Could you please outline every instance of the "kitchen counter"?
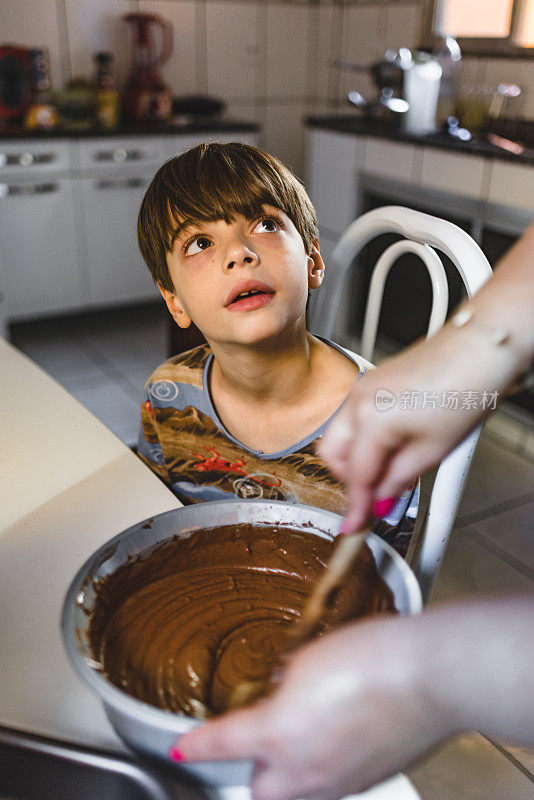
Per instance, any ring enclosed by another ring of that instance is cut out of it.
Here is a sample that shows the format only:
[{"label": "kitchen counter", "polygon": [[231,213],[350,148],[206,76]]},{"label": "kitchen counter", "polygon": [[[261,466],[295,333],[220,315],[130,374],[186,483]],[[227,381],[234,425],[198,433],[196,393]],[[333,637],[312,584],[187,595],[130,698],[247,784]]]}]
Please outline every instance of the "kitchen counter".
[{"label": "kitchen counter", "polygon": [[57,127],[57,129],[48,131],[44,130],[29,131],[17,126],[9,125],[0,126],[0,140],[33,139],[105,138],[129,136],[157,136],[181,134],[242,132],[257,132],[259,128],[258,124],[224,117],[215,117],[195,118],[183,115],[168,123],[154,124],[133,124],[123,123],[115,129],[90,128],[82,130]]},{"label": "kitchen counter", "polygon": [[516,155],[494,145],[487,141],[475,139],[465,142],[442,131],[423,135],[410,134],[391,124],[366,119],[356,113],[339,113],[335,114],[311,116],[306,119],[307,127],[314,129],[321,129],[358,136],[369,136],[418,145],[480,156],[522,164],[534,164],[534,149],[526,149],[522,155]]}]

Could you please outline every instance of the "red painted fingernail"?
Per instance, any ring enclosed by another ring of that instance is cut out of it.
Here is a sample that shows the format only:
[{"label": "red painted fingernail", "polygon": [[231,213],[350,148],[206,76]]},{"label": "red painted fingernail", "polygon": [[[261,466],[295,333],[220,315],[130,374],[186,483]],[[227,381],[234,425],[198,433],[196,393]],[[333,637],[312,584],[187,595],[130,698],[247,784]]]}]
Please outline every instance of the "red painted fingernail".
[{"label": "red painted fingernail", "polygon": [[172,747],[169,752],[169,757],[172,761],[177,762],[181,762],[185,761],[185,757],[182,751],[176,747]]},{"label": "red painted fingernail", "polygon": [[383,517],[387,515],[392,509],[396,502],[395,496],[390,498],[385,498],[376,502],[373,508],[373,513],[375,517]]}]

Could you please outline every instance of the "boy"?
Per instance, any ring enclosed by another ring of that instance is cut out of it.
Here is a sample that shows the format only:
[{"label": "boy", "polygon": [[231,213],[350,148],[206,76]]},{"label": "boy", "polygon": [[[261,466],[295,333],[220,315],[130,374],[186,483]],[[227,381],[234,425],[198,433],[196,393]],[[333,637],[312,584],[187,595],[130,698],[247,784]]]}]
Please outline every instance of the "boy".
[{"label": "boy", "polygon": [[[308,292],[321,286],[325,268],[319,251],[316,215],[303,186],[288,169],[273,157],[245,144],[204,144],[170,160],[158,170],[144,197],[138,218],[138,241],[143,256],[175,322],[184,329],[194,322],[204,335],[208,343],[164,362],[147,381],[143,403],[138,455],[166,482],[183,503],[235,498],[277,499],[317,506],[342,514],[345,506],[344,488],[316,454],[314,446],[366,367],[334,344],[311,335],[305,327]],[[389,525],[383,523],[381,532],[400,550],[405,552],[412,526],[402,520],[406,499]]]}]

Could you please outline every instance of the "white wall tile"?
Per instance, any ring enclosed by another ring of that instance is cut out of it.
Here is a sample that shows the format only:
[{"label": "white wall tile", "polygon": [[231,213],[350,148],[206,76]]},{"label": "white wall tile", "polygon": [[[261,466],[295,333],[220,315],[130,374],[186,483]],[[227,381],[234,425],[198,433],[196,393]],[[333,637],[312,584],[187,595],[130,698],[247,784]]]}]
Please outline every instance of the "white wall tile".
[{"label": "white wall tile", "polygon": [[[521,83],[520,78],[526,78],[528,74],[533,72],[532,67],[530,63],[514,59],[504,59],[485,59],[485,65],[484,80],[486,84],[492,85],[496,85],[502,82],[509,83]],[[524,67],[527,64],[527,74],[525,74]],[[534,73],[530,79],[534,79]]]},{"label": "white wall tile", "polygon": [[196,93],[198,89],[196,79],[196,53],[197,49],[196,32],[196,0],[139,0],[139,12],[157,14],[172,23],[174,32],[174,41],[173,54],[167,63],[161,67],[160,71],[164,80],[171,88],[175,96],[181,96]]},{"label": "white wall tile", "polygon": [[383,34],[383,16],[386,12],[384,8],[379,6],[350,6],[343,9],[343,31],[342,60],[364,66],[369,65],[381,58],[384,52],[386,44]]},{"label": "white wall tile", "polygon": [[317,66],[316,81],[316,97],[323,101],[338,97],[339,71],[337,67],[328,64],[328,60],[339,60],[341,56],[341,35],[342,9],[340,5],[330,3],[319,5],[317,21],[318,31]]},{"label": "white wall tile", "polygon": [[253,3],[235,2],[231,0],[208,0],[206,5],[207,21],[207,43],[208,89],[209,93],[227,100],[232,99],[251,99],[255,96],[257,67],[260,55],[257,34],[258,7]]},{"label": "white wall tile", "polygon": [[128,24],[120,18],[125,14],[137,10],[137,4],[124,0],[65,0],[72,76],[93,78],[95,69],[94,54],[99,51],[110,51],[114,56],[118,85],[122,87],[130,70],[132,57],[132,39]]},{"label": "white wall tile", "polygon": [[369,73],[342,71],[340,78],[340,92],[339,101],[346,111],[350,110],[355,111],[355,107],[350,104],[347,98],[350,91],[355,90],[359,92],[367,101],[372,102],[378,97],[378,91],[372,77]]},{"label": "white wall tile", "polygon": [[[349,6],[343,8],[341,60],[349,64],[354,64],[364,68],[369,67],[382,58],[386,49],[385,22],[386,9],[381,6]],[[352,90],[358,90],[367,100],[372,100],[377,93],[374,83],[369,72],[365,71],[353,71],[346,68],[340,70],[340,102],[345,103],[348,92]]]},{"label": "white wall tile", "polygon": [[60,88],[68,76],[61,71],[60,44],[55,2],[51,0],[1,0],[0,7],[0,34],[2,42],[25,47],[37,47],[48,48],[50,52],[52,85],[56,89]]},{"label": "white wall tile", "polygon": [[304,174],[303,152],[304,130],[303,122],[306,112],[305,105],[298,103],[292,105],[268,104],[266,111],[266,122],[264,136],[264,148],[277,157],[294,171],[298,177],[303,178]]},{"label": "white wall tile", "polygon": [[475,198],[480,198],[482,194],[486,160],[480,157],[470,155],[451,153],[433,148],[424,148],[423,152],[421,176],[421,185]]},{"label": "white wall tile", "polygon": [[485,70],[484,83],[487,87],[496,86],[500,83],[516,83],[522,88],[521,96],[506,101],[503,112],[506,116],[530,116],[534,115],[531,109],[531,105],[534,100],[534,65],[532,61],[526,61],[499,59],[487,59],[485,63]]},{"label": "white wall tile", "polygon": [[294,96],[304,97],[307,92],[307,78],[309,74],[307,59],[310,16],[308,6],[304,5],[291,6],[270,2],[267,7],[267,94],[269,98],[289,97]]},{"label": "white wall tile", "polygon": [[420,45],[422,20],[422,5],[412,3],[397,3],[386,6],[383,13],[387,15],[386,36],[387,48],[397,49],[404,46],[414,50]]}]

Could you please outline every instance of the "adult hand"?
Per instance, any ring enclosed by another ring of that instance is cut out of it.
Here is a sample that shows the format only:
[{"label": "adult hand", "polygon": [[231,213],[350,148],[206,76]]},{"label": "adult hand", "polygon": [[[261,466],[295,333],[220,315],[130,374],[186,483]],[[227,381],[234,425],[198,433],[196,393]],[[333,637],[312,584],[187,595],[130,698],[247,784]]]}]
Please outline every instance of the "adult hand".
[{"label": "adult hand", "polygon": [[[484,391],[488,410],[496,398],[497,382],[473,361],[472,348],[466,347],[464,332],[448,327],[427,342],[420,342],[388,361],[356,383],[343,408],[334,419],[318,447],[318,452],[337,476],[346,483],[348,498],[347,525],[353,529],[362,528],[378,501],[397,495],[420,475],[441,461],[465,436],[476,424],[482,414],[481,407],[461,408],[463,393],[470,392],[480,400]],[[387,392],[394,404],[385,410],[377,402]]]},{"label": "adult hand", "polygon": [[348,625],[307,645],[294,655],[275,693],[252,706],[205,723],[178,740],[182,761],[253,759],[256,763],[251,786],[253,800],[292,800],[296,797],[335,800],[349,793],[361,791],[406,767],[451,734],[464,730],[477,730],[492,738],[534,747],[534,670],[534,641],[531,633],[534,594],[469,600],[435,606],[415,617],[376,617]]},{"label": "adult hand", "polygon": [[419,636],[410,619],[396,617],[376,622],[371,620],[347,626],[306,646],[293,657],[280,685],[272,696],[254,705],[206,723],[180,738],[178,745],[185,761],[252,758],[256,763],[251,787],[254,800],[289,800],[296,797],[334,800],[349,793],[360,791],[392,775],[453,730],[445,710],[433,706],[420,678],[425,663],[413,636]]},{"label": "adult hand", "polygon": [[[378,369],[357,383],[343,410],[337,415],[319,446],[319,452],[336,474],[347,483],[349,504],[346,524],[356,530],[362,527],[377,502],[396,495],[427,470],[440,462],[494,406],[491,398],[506,392],[519,374],[528,367],[534,353],[534,328],[531,323],[534,310],[534,273],[532,269],[532,253],[534,245],[534,223],[497,266],[495,273],[470,302],[472,319],[462,328],[449,324],[431,339],[419,343],[381,365]],[[377,391],[386,389],[395,399],[395,405],[381,412],[377,407]],[[462,402],[463,392],[479,400],[470,407]],[[497,330],[505,333],[503,345],[495,344]],[[414,396],[422,408],[409,409]],[[454,395],[458,405],[454,409]]]}]

